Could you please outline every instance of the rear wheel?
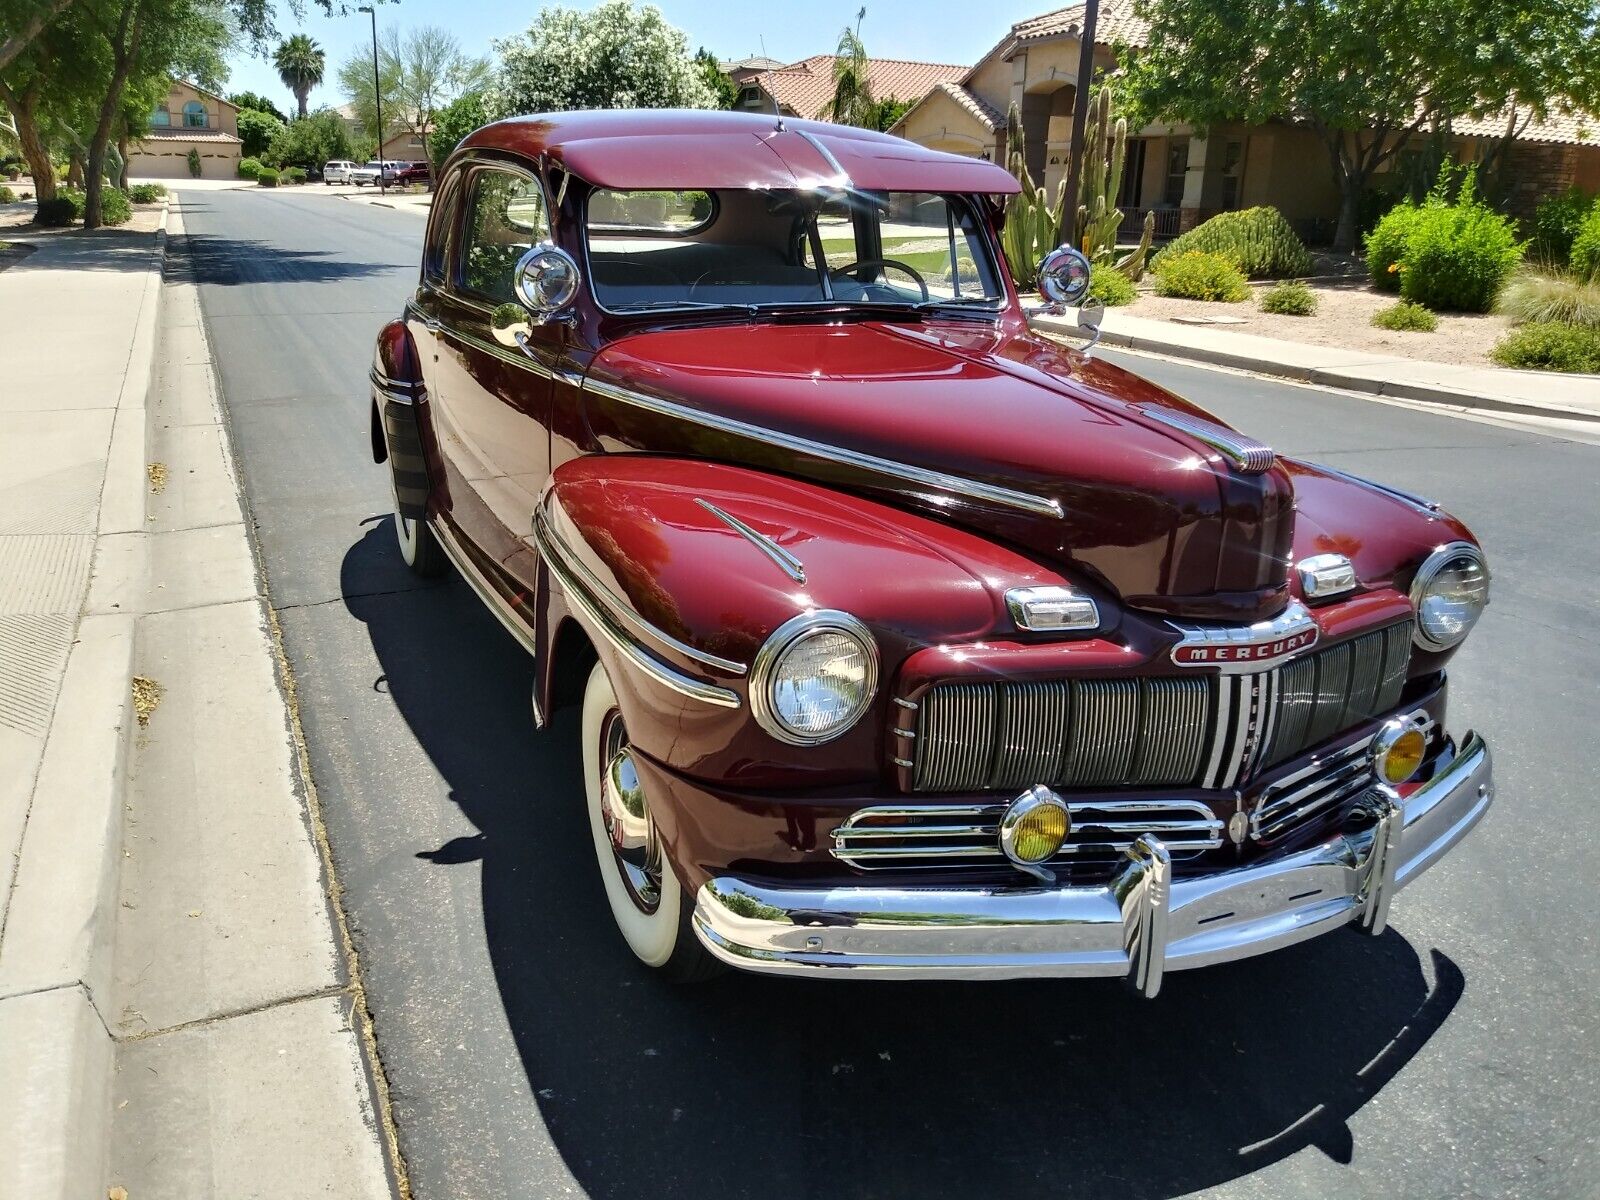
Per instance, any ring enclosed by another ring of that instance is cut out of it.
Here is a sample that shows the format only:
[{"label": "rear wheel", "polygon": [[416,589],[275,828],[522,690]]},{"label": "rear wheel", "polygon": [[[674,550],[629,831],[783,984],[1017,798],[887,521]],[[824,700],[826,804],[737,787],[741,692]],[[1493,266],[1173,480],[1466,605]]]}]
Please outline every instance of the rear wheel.
[{"label": "rear wheel", "polygon": [[392,466],[390,476],[392,494],[395,500],[394,525],[402,558],[413,573],[426,578],[437,577],[445,571],[448,561],[433,531],[425,520],[407,517],[401,513]]},{"label": "rear wheel", "polygon": [[582,717],[585,790],[590,828],[607,901],[616,924],[628,946],[640,961],[678,982],[697,982],[721,973],[721,965],[703,948],[691,927],[692,899],[686,894],[664,852],[640,780],[632,762],[627,732],[604,666],[596,662],[586,685]]}]

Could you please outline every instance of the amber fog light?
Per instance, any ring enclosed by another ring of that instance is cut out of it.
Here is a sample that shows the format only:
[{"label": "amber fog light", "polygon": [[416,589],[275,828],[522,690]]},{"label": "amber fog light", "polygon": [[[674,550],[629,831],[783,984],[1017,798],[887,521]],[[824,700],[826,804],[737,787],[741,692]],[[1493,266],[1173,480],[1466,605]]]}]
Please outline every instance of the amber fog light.
[{"label": "amber fog light", "polygon": [[1372,757],[1375,771],[1380,781],[1393,786],[1408,782],[1421,767],[1427,749],[1427,740],[1422,730],[1411,722],[1396,720],[1385,725],[1372,742]]},{"label": "amber fog light", "polygon": [[1002,816],[999,827],[1000,844],[1005,855],[1015,863],[1031,866],[1048,860],[1060,850],[1070,832],[1071,820],[1067,805],[1057,794],[1042,786],[1035,786],[1018,797]]}]

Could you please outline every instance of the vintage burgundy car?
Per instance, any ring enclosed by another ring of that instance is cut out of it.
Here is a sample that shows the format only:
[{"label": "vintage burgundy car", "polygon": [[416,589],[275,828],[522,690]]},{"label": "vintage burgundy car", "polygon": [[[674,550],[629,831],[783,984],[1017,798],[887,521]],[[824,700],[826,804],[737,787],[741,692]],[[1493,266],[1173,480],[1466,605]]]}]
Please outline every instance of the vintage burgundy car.
[{"label": "vintage burgundy car", "polygon": [[[1346,926],[1382,932],[1392,899],[1481,819],[1492,797],[1490,752],[1479,736],[1446,732],[1446,665],[1488,601],[1486,561],[1469,531],[1436,503],[1280,454],[1124,369],[1035,333],[997,247],[1013,177],[999,167],[844,126],[735,113],[600,112],[509,119],[471,134],[441,172],[415,295],[379,336],[373,371],[372,453],[390,467],[402,556],[425,576],[453,565],[535,661],[534,722],[566,704],[580,708],[586,807],[607,901],[625,941],[643,962],[688,979],[725,964],[760,972],[871,978],[1120,976],[1154,996],[1165,972],[1247,957]],[[1046,295],[1071,300],[1086,283],[1081,255],[1063,251],[1046,263]]]}]

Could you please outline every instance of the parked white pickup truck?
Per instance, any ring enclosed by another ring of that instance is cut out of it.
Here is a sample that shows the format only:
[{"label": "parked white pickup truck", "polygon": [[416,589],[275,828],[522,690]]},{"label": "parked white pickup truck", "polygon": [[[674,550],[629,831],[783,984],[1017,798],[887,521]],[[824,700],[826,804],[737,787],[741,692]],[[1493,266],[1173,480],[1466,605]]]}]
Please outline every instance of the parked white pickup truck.
[{"label": "parked white pickup truck", "polygon": [[354,167],[349,173],[349,182],[357,186],[378,185],[381,170],[382,182],[387,185],[395,183],[398,173],[410,163],[394,160],[385,160],[381,162],[374,160]]}]

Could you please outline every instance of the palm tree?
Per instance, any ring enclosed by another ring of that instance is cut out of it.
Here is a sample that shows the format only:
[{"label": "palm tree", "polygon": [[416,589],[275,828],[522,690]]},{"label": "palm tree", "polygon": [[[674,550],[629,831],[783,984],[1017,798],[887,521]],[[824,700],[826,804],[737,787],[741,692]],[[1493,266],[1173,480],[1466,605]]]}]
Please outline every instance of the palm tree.
[{"label": "palm tree", "polygon": [[298,105],[298,118],[307,117],[307,98],[311,89],[321,84],[323,78],[325,54],[315,41],[305,34],[295,34],[279,46],[274,57],[274,64],[284,85],[295,95]]},{"label": "palm tree", "polygon": [[877,128],[877,107],[872,96],[868,77],[869,59],[859,31],[866,10],[864,6],[859,12],[855,29],[846,26],[842,31],[836,49],[833,68],[834,95],[826,111],[828,119],[836,123],[868,128]]}]

